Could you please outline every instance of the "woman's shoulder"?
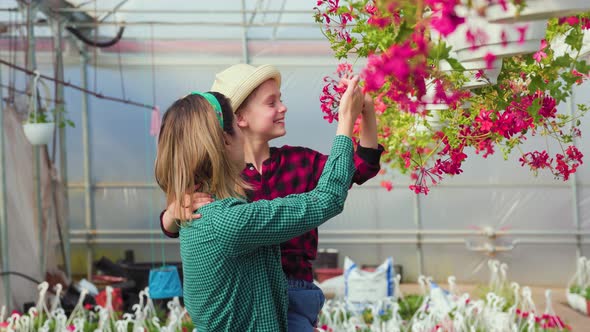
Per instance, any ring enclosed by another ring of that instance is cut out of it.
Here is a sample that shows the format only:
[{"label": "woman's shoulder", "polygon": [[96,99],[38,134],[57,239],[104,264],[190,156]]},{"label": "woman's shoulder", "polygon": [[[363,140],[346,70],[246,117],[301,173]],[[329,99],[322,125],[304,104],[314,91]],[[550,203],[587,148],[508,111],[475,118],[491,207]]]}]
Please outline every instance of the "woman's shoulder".
[{"label": "woman's shoulder", "polygon": [[218,199],[214,200],[213,202],[208,204],[201,207],[198,211],[203,217],[207,216],[211,217],[216,215],[218,213],[222,213],[227,212],[227,209],[248,203],[245,198],[233,197],[228,197],[230,198]]}]

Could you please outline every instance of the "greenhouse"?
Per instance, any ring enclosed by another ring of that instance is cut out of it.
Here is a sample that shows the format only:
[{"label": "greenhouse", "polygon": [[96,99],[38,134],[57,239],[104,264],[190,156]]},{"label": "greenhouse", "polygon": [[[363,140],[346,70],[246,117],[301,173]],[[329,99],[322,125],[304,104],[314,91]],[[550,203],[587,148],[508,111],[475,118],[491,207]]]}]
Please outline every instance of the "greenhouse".
[{"label": "greenhouse", "polygon": [[0,0],[0,332],[19,331],[469,331],[586,331],[590,325],[590,171],[587,166],[590,99],[590,0],[308,0],[237,0],[212,2],[180,0]]}]

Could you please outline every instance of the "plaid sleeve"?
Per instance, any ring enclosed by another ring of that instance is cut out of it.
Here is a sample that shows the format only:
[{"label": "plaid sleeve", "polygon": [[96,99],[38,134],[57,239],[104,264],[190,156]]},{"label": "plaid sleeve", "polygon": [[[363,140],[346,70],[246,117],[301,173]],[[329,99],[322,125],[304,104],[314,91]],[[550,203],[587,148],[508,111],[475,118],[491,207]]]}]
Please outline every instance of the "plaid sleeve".
[{"label": "plaid sleeve", "polygon": [[165,235],[170,238],[177,238],[179,237],[179,233],[177,232],[170,232],[165,229],[163,221],[163,216],[166,210],[163,210],[160,215],[160,223],[161,229],[164,234]]},{"label": "plaid sleeve", "polygon": [[359,185],[376,176],[380,170],[380,157],[384,150],[383,146],[379,144],[377,149],[361,147],[360,143],[357,147],[354,157],[354,162],[356,171],[353,177],[353,182]]},{"label": "plaid sleeve", "polygon": [[[359,144],[354,154],[354,158],[355,172],[352,179],[352,183],[355,183],[359,185],[376,176],[380,170],[380,157],[384,150],[383,146],[379,144],[377,149],[363,147]],[[314,177],[315,182],[318,182],[322,170],[328,158],[329,157],[314,150],[308,150],[313,154],[310,158],[313,162],[315,172]]]},{"label": "plaid sleeve", "polygon": [[354,170],[352,159],[353,151],[352,142],[350,138],[340,135],[335,137],[331,153],[326,163],[321,177],[316,188],[309,192],[270,200],[261,200],[251,203],[238,200],[228,200],[229,204],[223,208],[218,210],[219,216],[213,219],[220,221],[215,223],[213,227],[220,245],[224,247],[230,255],[240,255],[252,250],[259,246],[278,244],[312,229],[318,226],[327,220],[342,212],[350,183]]}]

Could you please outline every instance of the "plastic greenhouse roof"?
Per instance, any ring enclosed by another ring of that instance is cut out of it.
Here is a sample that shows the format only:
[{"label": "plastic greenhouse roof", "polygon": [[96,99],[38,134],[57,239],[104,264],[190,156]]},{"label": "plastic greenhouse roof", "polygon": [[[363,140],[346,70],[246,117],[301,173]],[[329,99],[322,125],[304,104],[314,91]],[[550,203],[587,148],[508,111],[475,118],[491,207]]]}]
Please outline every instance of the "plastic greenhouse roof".
[{"label": "plastic greenhouse roof", "polygon": [[[42,1],[36,0],[41,6],[42,13],[38,14],[37,19],[47,18],[43,13],[64,18],[71,24],[79,28],[91,28],[99,25],[98,36],[104,39],[115,35],[120,25],[126,24],[124,39],[151,39],[153,30],[153,38],[158,39],[218,40],[241,40],[245,33],[248,40],[318,40],[323,39],[319,26],[314,21],[313,8],[316,4],[316,0],[226,0],[222,1],[158,0],[52,0]],[[18,0],[1,0],[0,5],[1,9],[18,8]],[[40,37],[51,36],[49,27],[36,26],[36,35]],[[0,22],[9,22],[11,13],[5,10],[0,13]],[[23,15],[19,14],[19,22],[25,22]]]}]

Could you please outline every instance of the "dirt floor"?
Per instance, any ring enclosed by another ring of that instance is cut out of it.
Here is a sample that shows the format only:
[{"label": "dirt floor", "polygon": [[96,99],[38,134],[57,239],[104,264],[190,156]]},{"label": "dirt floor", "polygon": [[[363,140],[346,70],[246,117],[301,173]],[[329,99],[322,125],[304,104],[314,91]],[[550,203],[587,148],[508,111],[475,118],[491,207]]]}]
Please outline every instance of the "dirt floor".
[{"label": "dirt floor", "polygon": [[[590,317],[582,314],[569,307],[565,295],[565,288],[545,287],[531,287],[533,295],[533,299],[538,310],[543,312],[545,309],[545,289],[552,289],[552,301],[554,310],[563,320],[565,322],[572,327],[572,331],[590,331]],[[404,294],[420,293],[420,287],[416,284],[402,284],[401,289]],[[473,294],[475,289],[475,285],[465,285],[459,284],[458,288],[461,293],[466,293]],[[447,288],[447,285],[442,284],[440,287]]]}]

